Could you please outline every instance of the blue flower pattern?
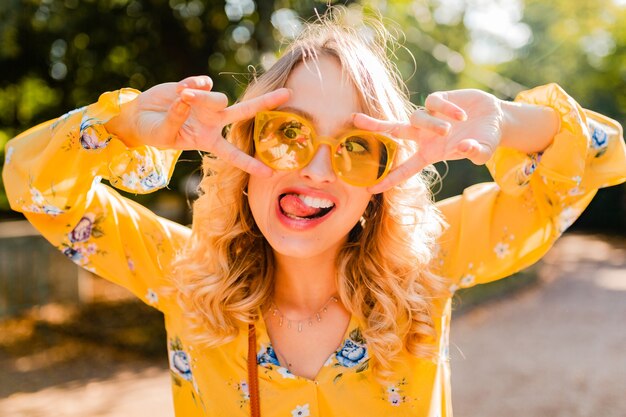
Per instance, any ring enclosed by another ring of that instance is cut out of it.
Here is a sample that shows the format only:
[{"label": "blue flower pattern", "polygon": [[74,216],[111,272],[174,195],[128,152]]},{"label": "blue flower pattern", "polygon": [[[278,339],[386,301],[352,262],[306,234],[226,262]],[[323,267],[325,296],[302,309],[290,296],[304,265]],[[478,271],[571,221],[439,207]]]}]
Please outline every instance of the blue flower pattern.
[{"label": "blue flower pattern", "polygon": [[158,189],[164,187],[167,183],[167,176],[161,175],[156,171],[152,171],[149,175],[141,179],[141,183],[142,187],[146,190]]},{"label": "blue flower pattern", "polygon": [[[366,343],[359,328],[355,328],[350,333],[341,346],[329,359],[324,366],[330,366],[348,368],[353,368],[358,366],[357,372],[361,372],[367,369],[369,358]],[[257,364],[270,369],[274,366],[281,367],[275,351],[269,343],[268,345],[262,345],[257,354]],[[340,377],[341,373],[337,375]]]},{"label": "blue flower pattern", "polygon": [[191,368],[189,364],[189,360],[186,351],[172,351],[170,355],[171,367],[172,370],[179,375],[184,379],[188,381],[192,381],[192,375]]},{"label": "blue flower pattern", "polygon": [[607,132],[599,126],[592,124],[593,132],[591,136],[591,144],[592,148],[596,150],[596,157],[602,156],[606,151],[608,147],[609,138]]},{"label": "blue flower pattern", "polygon": [[521,186],[525,186],[529,184],[531,176],[536,170],[543,154],[544,153],[538,152],[540,153],[534,153],[527,155],[528,157],[525,163],[522,167],[517,174],[517,184]]},{"label": "blue flower pattern", "polygon": [[112,137],[109,135],[102,140],[101,138],[103,135],[99,133],[97,127],[101,126],[101,122],[95,118],[91,118],[85,115],[81,121],[80,130],[80,143],[83,149],[90,150],[102,149],[107,146]]},{"label": "blue flower pattern", "polygon": [[592,138],[592,146],[597,149],[606,146],[608,142],[608,136],[606,132],[601,128],[599,127],[595,127],[593,131]]},{"label": "blue flower pattern", "polygon": [[280,366],[280,364],[276,354],[272,346],[270,345],[266,347],[263,346],[257,355],[257,364],[262,366],[273,365]]},{"label": "blue flower pattern", "polygon": [[62,253],[67,257],[74,262],[79,262],[82,258],[82,254],[77,250],[70,247],[68,247],[64,249]]},{"label": "blue flower pattern", "polygon": [[340,365],[344,367],[351,368],[356,366],[360,364],[368,358],[368,354],[367,349],[365,344],[349,338],[345,340],[343,345],[336,353],[337,360]]},{"label": "blue flower pattern", "polygon": [[176,375],[187,381],[192,381],[193,377],[188,354],[184,349],[180,340],[177,336],[175,339],[170,339],[168,347],[170,370]]}]

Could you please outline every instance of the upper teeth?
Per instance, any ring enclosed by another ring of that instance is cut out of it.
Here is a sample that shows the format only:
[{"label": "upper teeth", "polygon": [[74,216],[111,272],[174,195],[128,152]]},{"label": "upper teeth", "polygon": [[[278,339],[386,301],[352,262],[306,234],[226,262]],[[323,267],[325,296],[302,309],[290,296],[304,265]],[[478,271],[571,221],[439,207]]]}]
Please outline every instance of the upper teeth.
[{"label": "upper teeth", "polygon": [[333,206],[334,204],[333,202],[327,199],[319,198],[312,197],[307,195],[303,195],[299,194],[298,196],[307,206],[317,208],[328,208]]}]

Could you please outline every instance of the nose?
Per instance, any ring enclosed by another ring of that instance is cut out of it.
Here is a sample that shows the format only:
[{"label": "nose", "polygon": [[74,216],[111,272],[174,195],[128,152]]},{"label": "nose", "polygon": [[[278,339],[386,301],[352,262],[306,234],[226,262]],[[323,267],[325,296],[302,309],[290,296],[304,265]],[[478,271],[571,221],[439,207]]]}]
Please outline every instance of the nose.
[{"label": "nose", "polygon": [[331,147],[327,144],[320,144],[320,145],[312,159],[305,167],[301,168],[300,173],[302,177],[307,178],[315,182],[324,183],[333,183],[336,179],[336,175],[332,167],[331,156]]}]

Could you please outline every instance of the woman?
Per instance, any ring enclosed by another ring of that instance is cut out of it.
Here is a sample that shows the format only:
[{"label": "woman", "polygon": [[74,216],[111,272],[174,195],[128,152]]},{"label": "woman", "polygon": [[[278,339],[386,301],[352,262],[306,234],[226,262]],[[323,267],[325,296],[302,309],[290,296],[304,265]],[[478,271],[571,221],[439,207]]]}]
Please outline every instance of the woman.
[{"label": "woman", "polygon": [[[626,155],[618,123],[582,109],[555,84],[520,94],[517,103],[506,103],[476,89],[430,94],[423,110],[412,106],[395,69],[385,57],[386,40],[328,19],[310,26],[273,67],[252,82],[238,104],[228,107],[225,95],[212,91],[209,77],[192,77],[177,83],[160,84],[141,94],[131,90],[103,94],[98,102],[23,133],[8,144],[4,180],[12,208],[23,212],[42,234],[76,263],[126,287],[165,314],[175,408],[178,416],[243,416],[257,413],[254,387],[258,381],[262,416],[451,416],[447,353],[450,298],[456,289],[504,277],[538,260],[582,211],[599,188],[626,180]],[[217,157],[204,157],[205,172],[191,230],[161,218],[99,183],[103,177],[122,190],[144,193],[164,187],[182,149],[206,150]],[[434,161],[462,158],[487,164],[497,183],[472,186],[462,195],[434,206],[428,187]],[[230,124],[227,142],[220,134]]]}]

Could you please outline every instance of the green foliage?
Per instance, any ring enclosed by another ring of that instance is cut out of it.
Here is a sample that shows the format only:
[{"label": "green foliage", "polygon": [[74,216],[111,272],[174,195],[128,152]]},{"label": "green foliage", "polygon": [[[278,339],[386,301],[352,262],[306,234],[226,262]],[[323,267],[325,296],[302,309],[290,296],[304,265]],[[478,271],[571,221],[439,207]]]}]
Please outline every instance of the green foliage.
[{"label": "green foliage", "polygon": [[626,20],[626,6],[618,6],[612,1],[596,1],[586,2],[525,0],[524,21],[533,28],[533,40],[519,51],[517,59],[502,65],[498,69],[523,84],[531,86],[549,82],[558,82],[584,106],[614,118],[622,122],[626,121],[626,46],[626,30],[623,24]]},{"label": "green foliage", "polygon": [[[224,92],[234,101],[242,91],[254,71],[260,71],[276,59],[277,52],[302,21],[313,19],[327,9],[327,2],[318,0],[228,0],[224,2],[203,0],[6,0],[0,3],[0,145],[16,133],[75,108],[94,102],[102,92],[128,86],[143,90],[158,83],[177,80],[196,74],[208,74],[215,80],[215,89]],[[444,0],[365,0],[333,2],[367,14],[382,15],[390,31],[400,34],[401,47],[391,52],[415,103],[421,104],[430,91],[472,87],[484,89],[504,98],[513,97],[521,88],[557,81],[584,105],[624,122],[626,118],[626,28],[626,8],[611,0],[586,2],[526,0],[506,2],[487,0],[480,2]],[[507,46],[504,37],[512,28],[499,29],[497,20],[485,25],[471,24],[477,13],[504,7],[514,8],[520,3],[518,20],[532,31],[532,37],[521,45]],[[486,170],[466,162],[453,162],[450,166],[444,190],[437,198],[456,194],[472,182],[488,180]],[[186,152],[182,159],[191,162],[179,164],[170,186],[182,194],[187,177],[197,169],[198,153]],[[472,55],[477,43],[490,41],[491,55],[503,62],[481,62]],[[617,187],[613,201],[626,201],[624,187]],[[0,190],[0,210],[9,208]],[[142,197],[142,203],[149,204],[155,195]],[[622,207],[616,218],[625,218],[626,207]]]},{"label": "green foliage", "polygon": [[[626,121],[626,26],[626,5],[619,6],[613,0],[585,2],[526,0],[523,20],[533,29],[533,40],[521,49],[516,60],[502,65],[496,69],[523,84],[532,86],[549,82],[558,82],[584,107],[612,117],[624,125]],[[601,190],[590,206],[576,223],[577,227],[600,229],[617,233],[626,233],[626,185]]]}]

